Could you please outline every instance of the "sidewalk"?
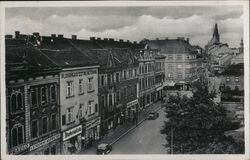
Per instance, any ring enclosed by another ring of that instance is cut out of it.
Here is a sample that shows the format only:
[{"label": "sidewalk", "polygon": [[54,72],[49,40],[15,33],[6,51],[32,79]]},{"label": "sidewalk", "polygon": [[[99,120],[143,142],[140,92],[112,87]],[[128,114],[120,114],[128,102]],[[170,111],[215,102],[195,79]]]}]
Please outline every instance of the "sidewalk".
[{"label": "sidewalk", "polygon": [[153,104],[147,107],[146,109],[142,110],[138,117],[138,122],[137,126],[131,123],[126,123],[122,125],[117,126],[115,129],[111,129],[107,135],[106,135],[100,140],[94,143],[90,148],[83,150],[79,153],[77,154],[95,154],[97,146],[102,143],[104,143],[111,144],[111,145],[115,143],[121,138],[137,127],[139,125],[145,120],[147,119],[148,115],[149,112],[158,111],[160,108],[161,110],[161,103],[160,101],[158,102]]}]

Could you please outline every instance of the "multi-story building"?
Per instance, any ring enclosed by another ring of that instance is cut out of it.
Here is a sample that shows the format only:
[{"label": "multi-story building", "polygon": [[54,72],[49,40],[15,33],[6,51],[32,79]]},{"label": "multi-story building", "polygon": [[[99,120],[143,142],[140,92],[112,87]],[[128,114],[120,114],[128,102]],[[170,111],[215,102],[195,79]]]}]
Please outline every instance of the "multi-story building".
[{"label": "multi-story building", "polygon": [[128,121],[136,119],[136,111],[138,103],[137,94],[137,86],[138,82],[137,73],[138,63],[132,54],[130,49],[114,49],[92,49],[88,55],[98,61],[100,65],[99,72],[99,94],[100,110],[102,118],[102,131],[103,135],[107,133],[109,129],[115,128],[117,125],[122,124]]},{"label": "multi-story building", "polygon": [[164,85],[165,77],[165,56],[161,54],[159,53],[161,52],[156,52],[158,53],[153,56],[155,60],[155,85],[156,93],[155,97],[157,101],[162,99],[162,98],[164,95],[163,89]]},{"label": "multi-story building", "polygon": [[60,96],[60,121],[62,136],[62,154],[66,154],[77,153],[81,151],[82,147],[85,147],[93,143],[94,141],[99,140],[100,126],[100,118],[98,106],[98,67],[99,67],[96,61],[95,61],[75,47],[69,40],[63,37],[63,35],[58,35],[58,37],[53,36],[49,37],[44,37],[39,48],[40,52],[48,57],[49,59],[62,68],[59,74]]},{"label": "multi-story building", "polygon": [[137,54],[137,58],[139,62],[139,71],[138,75],[139,81],[139,99],[140,109],[141,109],[152,104],[155,100],[156,95],[155,92],[155,60],[153,55],[156,50],[150,50],[147,45],[146,45],[145,49],[140,52],[138,56]]},{"label": "multi-story building", "polygon": [[152,49],[157,49],[161,52],[160,53],[166,56],[165,61],[165,79],[166,83],[165,84],[169,86],[173,86],[177,89],[182,90],[189,90],[190,88],[190,84],[195,80],[198,78],[198,71],[201,64],[200,61],[202,60],[199,58],[197,58],[197,53],[198,55],[197,49],[194,47],[189,43],[189,39],[186,40],[182,37],[180,37],[176,39],[168,39],[168,38],[161,40],[157,39],[155,40],[145,40],[145,43],[148,44],[149,48]]},{"label": "multi-story building", "polygon": [[37,50],[31,42],[17,36],[13,39],[12,36],[7,36],[6,41],[6,80],[7,110],[6,114],[7,124],[7,136],[8,152],[11,154],[60,154],[60,142],[61,134],[60,136],[59,116],[60,112],[59,103],[59,77],[58,75],[60,68],[49,60]]}]

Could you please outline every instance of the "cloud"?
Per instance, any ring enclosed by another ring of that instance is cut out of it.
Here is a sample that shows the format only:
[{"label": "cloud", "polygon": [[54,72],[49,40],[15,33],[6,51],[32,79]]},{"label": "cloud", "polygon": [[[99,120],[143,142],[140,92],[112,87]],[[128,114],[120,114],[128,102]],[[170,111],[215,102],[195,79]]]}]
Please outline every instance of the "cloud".
[{"label": "cloud", "polygon": [[[81,37],[85,37],[96,36],[104,38],[105,37],[118,37],[123,39],[136,40],[140,40],[144,38],[153,39],[157,38],[164,39],[165,37],[174,38],[181,36],[182,37],[189,37],[191,43],[196,44],[203,46],[207,43],[207,41],[211,39],[214,24],[216,20],[206,17],[202,16],[194,15],[190,17],[175,19],[167,17],[161,18],[157,18],[150,15],[144,15],[139,17],[137,21],[132,25],[117,29],[112,29],[106,30],[102,32],[92,32],[84,28],[80,30],[77,34]],[[220,30],[222,34],[221,35],[222,39],[224,43],[228,43],[233,46],[238,45],[240,41],[242,34],[242,17],[239,18],[217,21],[219,27],[222,26]],[[229,35],[233,35],[234,40],[230,39]]]},{"label": "cloud", "polygon": [[[181,37],[189,37],[192,44],[197,44],[203,47],[212,37],[213,27],[216,21],[218,24],[222,42],[228,44],[233,47],[238,47],[243,33],[243,16],[240,16],[242,11],[237,11],[236,7],[220,9],[222,7],[180,7],[177,13],[175,9],[179,7],[134,7],[116,8],[108,7],[112,11],[107,11],[107,8],[98,9],[98,13],[91,15],[88,11],[94,12],[92,7],[85,10],[81,8],[75,8],[75,13],[72,7],[66,10],[58,9],[53,12],[51,8],[42,9],[38,9],[38,13],[32,14],[26,10],[18,10],[20,14],[13,14],[14,9],[6,15],[6,33],[10,34],[17,30],[21,31],[21,33],[30,34],[33,32],[39,32],[44,35],[57,34],[63,34],[68,37],[75,33],[79,38],[86,39],[92,36],[104,38],[107,37],[118,39],[127,39],[133,41],[139,41],[144,38],[153,39],[158,38],[162,39],[166,37],[172,38]],[[31,11],[35,11],[34,7]],[[141,14],[144,12],[149,14]],[[39,16],[40,13],[44,16]]]}]

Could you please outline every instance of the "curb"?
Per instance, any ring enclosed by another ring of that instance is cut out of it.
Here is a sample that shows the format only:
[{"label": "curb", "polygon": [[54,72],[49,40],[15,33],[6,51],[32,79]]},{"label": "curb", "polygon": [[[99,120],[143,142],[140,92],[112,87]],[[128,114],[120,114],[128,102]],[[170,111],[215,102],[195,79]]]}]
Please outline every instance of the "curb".
[{"label": "curb", "polygon": [[[136,128],[143,122],[148,119],[147,118],[147,117],[143,119],[139,122],[138,123],[138,124],[131,128],[116,139],[109,144],[112,145],[116,143],[118,141],[123,137]],[[156,109],[152,112],[157,112],[161,109],[163,108],[161,107],[158,109]]]}]

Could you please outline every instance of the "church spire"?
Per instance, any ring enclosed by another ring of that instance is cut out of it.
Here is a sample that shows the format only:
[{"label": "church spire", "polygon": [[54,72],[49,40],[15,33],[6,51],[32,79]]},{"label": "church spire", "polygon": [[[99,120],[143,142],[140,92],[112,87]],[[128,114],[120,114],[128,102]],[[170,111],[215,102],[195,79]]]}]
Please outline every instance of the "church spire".
[{"label": "church spire", "polygon": [[219,44],[220,42],[220,37],[218,29],[218,27],[217,22],[214,27],[213,35],[212,42],[214,44]]}]

